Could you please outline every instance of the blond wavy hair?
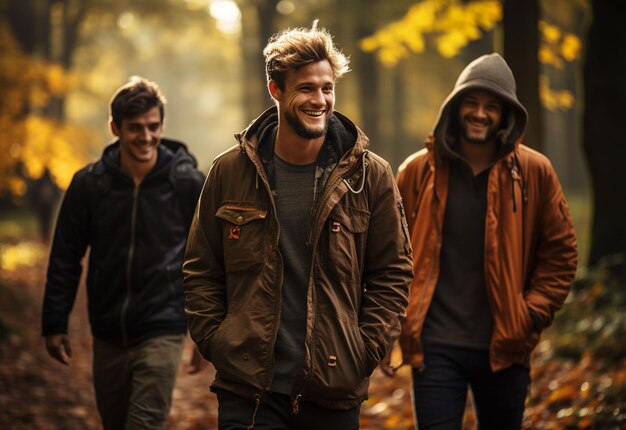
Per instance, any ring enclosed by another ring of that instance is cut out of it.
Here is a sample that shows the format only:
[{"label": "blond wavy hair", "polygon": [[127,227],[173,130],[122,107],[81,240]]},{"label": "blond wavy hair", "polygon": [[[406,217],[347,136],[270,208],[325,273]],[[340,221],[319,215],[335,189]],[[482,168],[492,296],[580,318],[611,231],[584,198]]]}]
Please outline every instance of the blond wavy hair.
[{"label": "blond wavy hair", "polygon": [[349,60],[335,45],[330,34],[326,29],[317,27],[318,21],[314,20],[311,28],[302,28],[286,29],[272,36],[263,51],[265,59],[266,78],[268,83],[273,80],[281,90],[284,90],[284,85],[287,72],[315,62],[326,60],[330,63],[335,81],[349,71]]}]

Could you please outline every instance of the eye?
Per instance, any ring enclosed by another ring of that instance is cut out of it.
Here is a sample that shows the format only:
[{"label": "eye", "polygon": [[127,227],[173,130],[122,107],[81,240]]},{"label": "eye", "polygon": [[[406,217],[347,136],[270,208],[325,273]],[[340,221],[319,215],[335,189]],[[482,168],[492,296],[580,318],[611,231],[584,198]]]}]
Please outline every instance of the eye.
[{"label": "eye", "polygon": [[467,107],[475,107],[477,104],[478,103],[474,100],[469,99],[464,101],[463,100],[462,106]]}]

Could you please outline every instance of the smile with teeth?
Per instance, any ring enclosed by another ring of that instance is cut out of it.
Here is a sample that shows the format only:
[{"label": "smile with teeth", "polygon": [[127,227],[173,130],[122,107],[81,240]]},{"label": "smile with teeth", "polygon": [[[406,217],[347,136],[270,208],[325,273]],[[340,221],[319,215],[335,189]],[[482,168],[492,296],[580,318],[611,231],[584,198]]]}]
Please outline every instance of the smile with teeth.
[{"label": "smile with teeth", "polygon": [[481,120],[474,118],[469,118],[467,121],[470,125],[475,126],[483,127],[487,127],[491,125],[491,122],[488,120]]},{"label": "smile with teeth", "polygon": [[325,110],[302,110],[302,112],[309,116],[318,117],[322,116],[324,114]]}]

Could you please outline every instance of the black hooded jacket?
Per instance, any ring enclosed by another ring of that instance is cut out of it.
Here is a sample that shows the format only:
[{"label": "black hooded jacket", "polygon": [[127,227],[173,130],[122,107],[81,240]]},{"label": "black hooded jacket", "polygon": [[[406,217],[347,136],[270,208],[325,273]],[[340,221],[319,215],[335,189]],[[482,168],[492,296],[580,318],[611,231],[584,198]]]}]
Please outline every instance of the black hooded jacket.
[{"label": "black hooded jacket", "polygon": [[68,317],[73,305],[82,270],[81,260],[90,246],[87,280],[89,318],[94,337],[121,346],[131,346],[157,335],[184,333],[186,329],[181,268],[189,225],[204,179],[203,174],[196,169],[197,163],[184,144],[162,138],[158,151],[158,159],[155,166],[138,186],[121,170],[119,142],[114,142],[106,147],[100,160],[76,172],[66,193],[60,210],[50,257],[43,308],[42,331],[44,336],[68,332]]}]

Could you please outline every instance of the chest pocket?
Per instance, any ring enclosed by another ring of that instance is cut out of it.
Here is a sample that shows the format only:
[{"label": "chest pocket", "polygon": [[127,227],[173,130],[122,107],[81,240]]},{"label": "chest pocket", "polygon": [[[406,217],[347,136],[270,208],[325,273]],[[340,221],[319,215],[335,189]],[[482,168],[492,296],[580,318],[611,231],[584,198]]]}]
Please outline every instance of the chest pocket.
[{"label": "chest pocket", "polygon": [[222,220],[223,230],[223,243],[225,266],[225,272],[258,271],[263,263],[265,255],[265,229],[267,214],[267,210],[252,206],[232,204],[225,204],[218,209],[216,216]]},{"label": "chest pocket", "polygon": [[366,244],[366,233],[369,225],[370,213],[364,210],[349,207],[341,205],[337,205],[332,211],[327,221],[329,252],[330,260],[339,278],[354,283],[360,283],[363,264],[364,252]]}]

